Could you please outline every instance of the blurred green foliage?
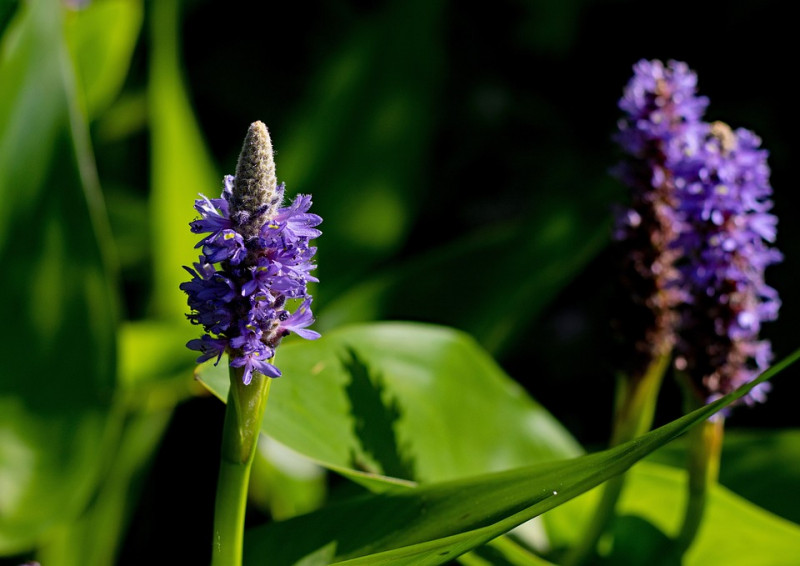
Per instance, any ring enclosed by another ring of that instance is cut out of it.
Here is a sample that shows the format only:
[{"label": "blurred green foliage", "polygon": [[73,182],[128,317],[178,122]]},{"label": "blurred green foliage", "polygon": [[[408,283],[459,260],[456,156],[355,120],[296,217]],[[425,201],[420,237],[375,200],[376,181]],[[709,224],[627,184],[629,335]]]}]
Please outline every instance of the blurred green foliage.
[{"label": "blurred green foliage", "polygon": [[0,218],[0,259],[5,275],[3,285],[5,298],[0,305],[4,367],[0,393],[0,551],[20,551],[35,543],[54,522],[69,521],[82,512],[106,463],[95,450],[115,442],[118,431],[112,409],[116,373],[115,330],[118,310],[109,234],[85,122],[65,40],[63,14],[43,1],[24,6],[4,34],[0,67],[0,190],[4,204]]},{"label": "blurred green foliage", "polygon": [[[278,174],[290,193],[311,193],[323,221],[315,313],[325,337],[318,343],[286,343],[277,356],[286,376],[275,384],[263,431],[292,452],[263,449],[254,475],[252,525],[326,507],[294,523],[269,523],[264,544],[304,521],[317,537],[337,501],[358,518],[383,506],[383,492],[420,482],[437,498],[446,479],[484,485],[467,477],[576,455],[608,435],[613,368],[608,322],[615,272],[607,251],[611,205],[625,194],[606,174],[615,159],[608,138],[616,117],[614,104],[633,62],[642,57],[683,58],[699,71],[702,89],[731,124],[755,128],[770,149],[784,263],[769,274],[785,300],[781,320],[766,329],[781,354],[797,346],[798,295],[791,284],[800,254],[800,224],[791,221],[797,198],[788,188],[795,127],[785,69],[774,53],[786,52],[791,20],[779,2],[731,2],[724,14],[683,1],[663,9],[622,0],[502,1],[495,7],[438,1],[267,3],[160,0],[0,0],[0,263],[4,271],[0,310],[0,553],[0,564],[17,564],[35,554],[46,566],[150,563],[157,547],[164,562],[207,562],[222,406],[192,381],[193,354],[182,346],[198,333],[184,321],[185,301],[178,287],[196,254],[188,226],[196,193],[217,196],[224,171],[232,174],[243,132],[257,118],[269,125],[277,151]],[[688,563],[706,564],[765,559],[791,564],[798,531],[796,483],[800,475],[797,429],[731,432],[723,460],[721,482],[768,512],[721,488],[713,493],[710,521]],[[682,476],[680,446],[672,446],[634,470],[610,559],[632,563],[673,533]],[[800,427],[794,404],[797,369],[782,375],[766,408],[737,411],[731,423]],[[546,515],[537,528],[557,558],[594,495],[589,494]],[[428,524],[417,538],[400,532],[376,551],[445,535]],[[667,386],[658,420],[664,423],[680,414],[676,392]],[[296,547],[318,552],[318,564],[344,554],[334,547]],[[223,398],[225,381],[204,370],[203,377]],[[453,498],[443,498],[445,518],[464,511]],[[418,324],[368,324],[387,319],[412,320]],[[320,466],[339,472],[327,480]]]}]

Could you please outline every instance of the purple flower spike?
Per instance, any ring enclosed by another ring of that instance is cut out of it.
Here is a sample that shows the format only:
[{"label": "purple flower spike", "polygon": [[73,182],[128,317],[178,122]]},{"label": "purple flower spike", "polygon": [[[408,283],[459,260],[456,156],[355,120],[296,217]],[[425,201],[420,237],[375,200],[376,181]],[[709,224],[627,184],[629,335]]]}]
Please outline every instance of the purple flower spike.
[{"label": "purple flower spike", "polygon": [[683,290],[675,284],[679,276],[675,263],[679,254],[673,246],[678,234],[676,160],[681,154],[682,143],[697,127],[708,100],[695,95],[696,77],[685,64],[672,61],[665,67],[660,61],[641,61],[634,66],[634,75],[626,87],[619,105],[626,115],[619,123],[620,130],[616,138],[626,157],[616,170],[617,176],[631,188],[631,202],[628,208],[618,212],[615,230],[621,264],[621,279],[626,308],[617,309],[621,314],[616,323],[623,337],[634,345],[634,355],[625,354],[628,374],[637,379],[644,375],[654,360],[671,352],[677,339],[678,316],[675,309],[685,298]]},{"label": "purple flower spike", "polygon": [[[683,179],[679,215],[681,230],[675,245],[684,252],[679,268],[682,277],[680,283],[693,298],[680,308],[683,329],[678,346],[677,366],[693,378],[699,394],[712,401],[751,381],[769,367],[772,356],[769,342],[758,340],[762,322],[776,319],[780,304],[777,292],[765,283],[764,272],[766,267],[781,260],[781,254],[766,243],[775,241],[777,218],[768,212],[772,207],[766,152],[760,148],[760,140],[752,132],[741,129],[734,131],[721,122],[715,122],[698,131],[701,137],[697,153],[687,158],[689,162],[682,172]],[[766,384],[744,398],[747,404],[763,400],[768,388]]]},{"label": "purple flower spike", "polygon": [[[202,196],[194,204],[201,217],[189,224],[193,233],[209,233],[197,245],[203,254],[193,268],[186,268],[193,278],[180,286],[188,294],[189,320],[203,327],[206,333],[200,338],[189,342],[186,347],[201,352],[198,363],[229,353],[231,367],[242,368],[243,384],[249,384],[255,373],[270,377],[280,377],[281,371],[270,362],[282,338],[290,332],[307,339],[318,339],[320,334],[307,328],[314,320],[310,310],[311,298],[307,291],[307,283],[319,281],[309,273],[316,267],[312,260],[317,249],[308,244],[322,233],[317,228],[322,218],[310,212],[311,196],[298,195],[289,207],[281,207],[285,186],[277,184],[271,141],[265,126],[259,121],[250,126],[237,166],[236,176],[225,176],[221,198],[212,199]],[[304,299],[293,314],[285,307],[287,299]]]},{"label": "purple flower spike", "polygon": [[[749,130],[732,130],[722,122],[708,123],[701,120],[709,100],[695,94],[697,78],[684,63],[670,61],[666,66],[659,61],[641,61],[634,66],[634,74],[619,104],[625,115],[616,138],[627,157],[617,170],[619,176],[632,190],[632,205],[618,215],[615,233],[623,253],[623,283],[634,302],[633,317],[619,325],[635,343],[639,357],[631,374],[640,373],[655,356],[677,349],[676,367],[689,376],[700,398],[713,400],[748,382],[768,367],[771,357],[770,343],[757,339],[762,323],[776,318],[780,303],[777,292],[764,282],[764,269],[781,260],[781,254],[767,244],[775,240],[777,219],[769,212],[772,207],[766,152],[760,148],[760,139]],[[763,401],[766,385],[751,393],[745,402]]]}]

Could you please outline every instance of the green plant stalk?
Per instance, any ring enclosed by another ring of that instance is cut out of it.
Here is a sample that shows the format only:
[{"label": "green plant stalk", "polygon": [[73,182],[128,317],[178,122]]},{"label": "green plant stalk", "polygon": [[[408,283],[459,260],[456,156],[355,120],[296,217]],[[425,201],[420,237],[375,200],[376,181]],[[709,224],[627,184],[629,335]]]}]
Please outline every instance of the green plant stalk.
[{"label": "green plant stalk", "polygon": [[[653,360],[644,375],[639,380],[630,379],[626,376],[618,376],[614,420],[610,445],[612,447],[625,443],[649,431],[652,425],[658,393],[671,357],[671,352],[660,356]],[[624,473],[608,481],[603,486],[600,500],[590,521],[578,543],[565,557],[564,564],[568,566],[575,566],[583,563],[590,558],[600,538],[613,518],[616,505],[624,486],[625,477]]]},{"label": "green plant stalk", "polygon": [[269,394],[271,379],[254,371],[251,384],[243,385],[241,368],[230,368],[231,387],[229,391],[223,430],[220,468],[215,507],[212,566],[241,566],[245,514],[250,474],[255,455],[260,427]]},{"label": "green plant stalk", "polygon": [[709,490],[718,481],[724,428],[724,417],[717,415],[715,417],[691,429],[688,434],[689,443],[688,452],[688,498],[682,526],[676,541],[677,549],[682,555],[689,549],[696,537],[703,517]]}]

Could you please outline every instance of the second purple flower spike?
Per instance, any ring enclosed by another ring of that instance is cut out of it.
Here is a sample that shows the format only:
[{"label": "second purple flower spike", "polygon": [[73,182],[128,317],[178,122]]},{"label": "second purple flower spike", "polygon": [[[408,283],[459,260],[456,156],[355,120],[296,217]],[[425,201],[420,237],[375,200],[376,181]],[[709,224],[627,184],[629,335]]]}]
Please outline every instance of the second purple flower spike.
[{"label": "second purple flower spike", "polygon": [[[769,342],[758,339],[762,322],[776,319],[780,303],[777,292],[764,282],[764,268],[781,260],[781,254],[768,245],[775,240],[777,219],[773,214],[766,152],[756,134],[744,129],[733,130],[722,122],[707,123],[702,119],[709,100],[696,94],[697,77],[683,62],[641,61],[634,66],[634,75],[625,90],[619,106],[625,113],[617,139],[627,157],[619,169],[621,179],[632,188],[632,206],[618,216],[617,237],[626,250],[625,278],[640,312],[638,327],[629,325],[627,332],[647,359],[675,348],[677,368],[689,376],[697,397],[709,402],[748,382],[768,367],[772,356]],[[746,402],[763,401],[764,386],[751,392]]]}]

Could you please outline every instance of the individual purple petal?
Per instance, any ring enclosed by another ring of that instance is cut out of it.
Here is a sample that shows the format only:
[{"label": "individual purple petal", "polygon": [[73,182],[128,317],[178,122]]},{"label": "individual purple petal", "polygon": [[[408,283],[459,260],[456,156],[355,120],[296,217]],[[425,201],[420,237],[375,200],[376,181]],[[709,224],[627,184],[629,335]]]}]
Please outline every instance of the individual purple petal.
[{"label": "individual purple petal", "polygon": [[286,334],[290,332],[294,333],[305,339],[314,340],[320,338],[321,335],[315,331],[306,329],[314,322],[313,314],[310,308],[311,300],[309,299],[302,303],[294,313],[290,315],[284,311],[286,317],[281,320],[279,330],[282,334]]},{"label": "individual purple petal", "polygon": [[201,194],[202,198],[195,201],[195,209],[201,214],[201,218],[190,223],[191,231],[194,233],[217,232],[224,229],[231,228],[232,224],[229,218],[228,205],[226,199],[209,199]]},{"label": "individual purple petal", "polygon": [[208,335],[204,335],[199,339],[193,339],[187,343],[187,348],[202,352],[202,355],[196,359],[197,363],[201,363],[210,359],[216,356],[217,359],[214,365],[216,365],[227,348],[227,340],[223,338],[219,339],[215,339]]},{"label": "individual purple petal", "polygon": [[272,221],[273,224],[282,226],[296,237],[305,237],[309,239],[313,239],[321,236],[321,231],[314,228],[323,221],[318,215],[307,212],[311,205],[311,195],[298,195],[289,207],[281,208],[276,216]]},{"label": "individual purple petal", "polygon": [[263,350],[250,351],[239,357],[233,359],[229,364],[233,367],[244,367],[243,378],[244,385],[248,385],[252,379],[252,372],[256,371],[268,377],[278,377],[282,374],[279,369],[267,361],[273,357],[274,353],[271,349],[261,349]]},{"label": "individual purple petal", "polygon": [[206,256],[208,262],[215,263],[227,260],[233,265],[238,265],[244,258],[246,254],[246,250],[242,236],[232,229],[225,229],[201,241],[203,254]]}]

